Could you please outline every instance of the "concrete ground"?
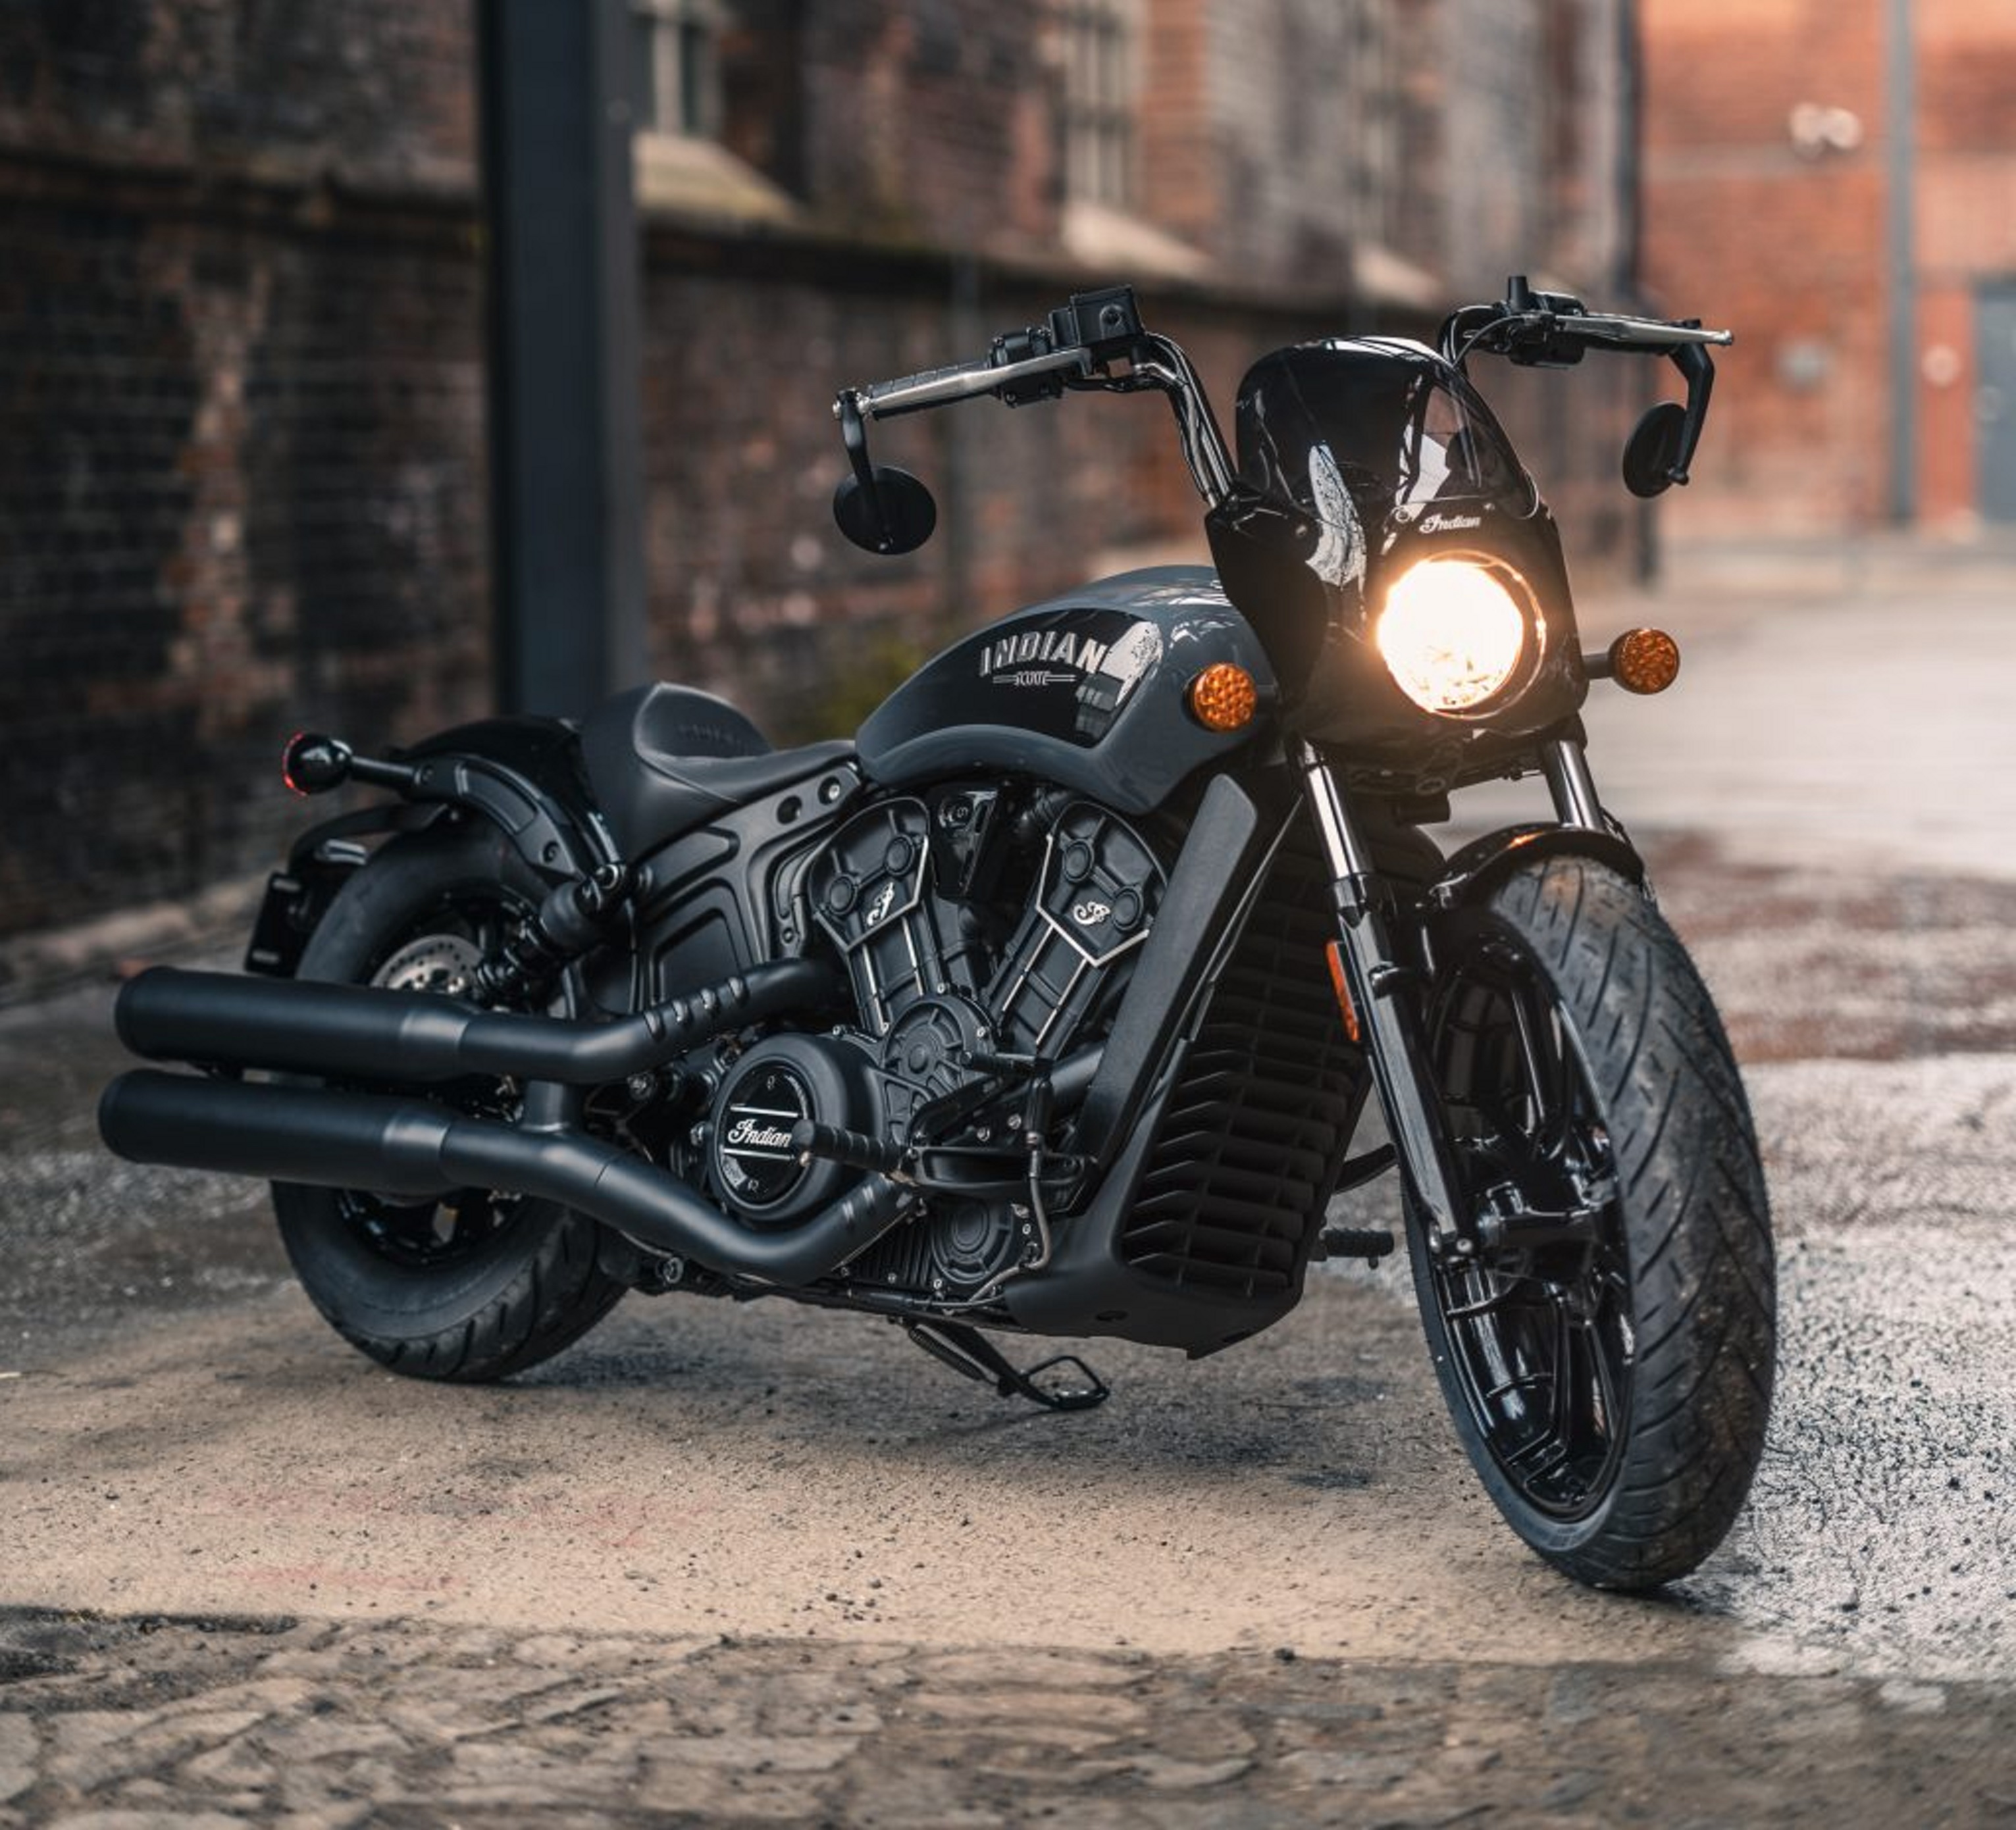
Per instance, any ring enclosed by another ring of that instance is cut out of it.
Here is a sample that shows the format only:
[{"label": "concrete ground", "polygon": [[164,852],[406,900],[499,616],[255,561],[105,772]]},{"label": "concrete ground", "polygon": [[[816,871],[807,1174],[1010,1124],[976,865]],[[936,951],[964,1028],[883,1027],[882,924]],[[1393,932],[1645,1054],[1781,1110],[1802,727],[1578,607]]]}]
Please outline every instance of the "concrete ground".
[{"label": "concrete ground", "polygon": [[[445,1390],[393,1379],[348,1352],[291,1285],[257,1190],[112,1163],[95,1148],[89,1102],[117,1065],[102,987],[0,1015],[0,1823],[651,1820],[879,1823],[2016,1822],[2016,724],[2001,703],[2016,654],[2016,565],[1995,554],[1882,547],[1714,555],[1658,600],[1586,610],[1592,642],[1640,615],[1676,629],[1687,653],[1681,687],[1651,703],[1600,692],[1588,715],[1599,781],[1655,859],[1662,898],[1724,1006],[1758,1111],[1780,1239],[1784,1350],[1773,1439],[1749,1510],[1704,1571],[1656,1601],[1594,1596],[1556,1579],[1500,1526],[1453,1443],[1400,1271],[1325,1276],[1282,1327],[1211,1362],[1089,1345],[1117,1396],[1083,1417],[1026,1415],[941,1372],[882,1324],[787,1308],[634,1299],[568,1354],[506,1387]],[[1507,788],[1475,824],[1527,811],[1532,796]]]}]

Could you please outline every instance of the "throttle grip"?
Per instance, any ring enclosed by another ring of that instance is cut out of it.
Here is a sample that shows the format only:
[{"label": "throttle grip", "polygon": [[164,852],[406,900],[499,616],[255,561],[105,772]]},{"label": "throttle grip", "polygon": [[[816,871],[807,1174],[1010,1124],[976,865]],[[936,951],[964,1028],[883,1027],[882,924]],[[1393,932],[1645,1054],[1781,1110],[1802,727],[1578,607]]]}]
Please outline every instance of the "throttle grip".
[{"label": "throttle grip", "polygon": [[871,405],[890,396],[931,383],[944,382],[988,372],[992,365],[984,361],[977,363],[955,364],[873,383],[857,390],[864,405]]}]

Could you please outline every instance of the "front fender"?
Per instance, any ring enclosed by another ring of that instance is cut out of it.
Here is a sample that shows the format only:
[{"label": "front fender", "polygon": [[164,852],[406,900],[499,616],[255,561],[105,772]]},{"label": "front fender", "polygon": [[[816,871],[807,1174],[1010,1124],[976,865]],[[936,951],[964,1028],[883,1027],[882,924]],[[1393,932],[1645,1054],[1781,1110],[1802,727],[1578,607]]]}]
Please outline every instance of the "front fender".
[{"label": "front fender", "polygon": [[1649,901],[1655,900],[1644,862],[1627,840],[1615,834],[1550,823],[1534,823],[1504,829],[1472,842],[1450,857],[1425,894],[1427,905],[1440,912],[1481,904],[1512,872],[1551,857],[1570,855],[1588,858],[1616,872],[1639,888]]}]

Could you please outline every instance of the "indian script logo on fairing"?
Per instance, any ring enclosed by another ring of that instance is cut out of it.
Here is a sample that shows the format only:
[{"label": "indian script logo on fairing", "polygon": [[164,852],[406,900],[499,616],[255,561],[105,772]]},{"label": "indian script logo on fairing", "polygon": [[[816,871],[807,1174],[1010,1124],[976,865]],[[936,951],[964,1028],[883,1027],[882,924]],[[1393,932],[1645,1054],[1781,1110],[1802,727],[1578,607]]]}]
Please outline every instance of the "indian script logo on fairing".
[{"label": "indian script logo on fairing", "polygon": [[1033,687],[1074,685],[1082,674],[1096,671],[1107,657],[1108,645],[1062,630],[1017,633],[988,643],[980,654],[979,671],[982,677],[996,686]]}]

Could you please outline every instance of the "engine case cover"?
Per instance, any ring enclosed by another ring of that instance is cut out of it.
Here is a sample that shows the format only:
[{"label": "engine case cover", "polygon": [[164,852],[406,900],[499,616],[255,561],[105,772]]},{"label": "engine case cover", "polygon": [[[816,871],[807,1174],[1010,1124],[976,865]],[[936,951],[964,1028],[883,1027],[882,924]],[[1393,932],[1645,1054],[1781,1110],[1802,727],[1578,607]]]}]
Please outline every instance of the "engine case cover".
[{"label": "engine case cover", "polygon": [[724,1206],[738,1219],[759,1228],[789,1224],[825,1207],[859,1179],[859,1170],[823,1159],[802,1160],[790,1141],[794,1126],[807,1120],[873,1134],[879,1127],[868,1061],[859,1048],[841,1039],[781,1034],[751,1047],[730,1068],[715,1095],[707,1142],[707,1175]]}]

